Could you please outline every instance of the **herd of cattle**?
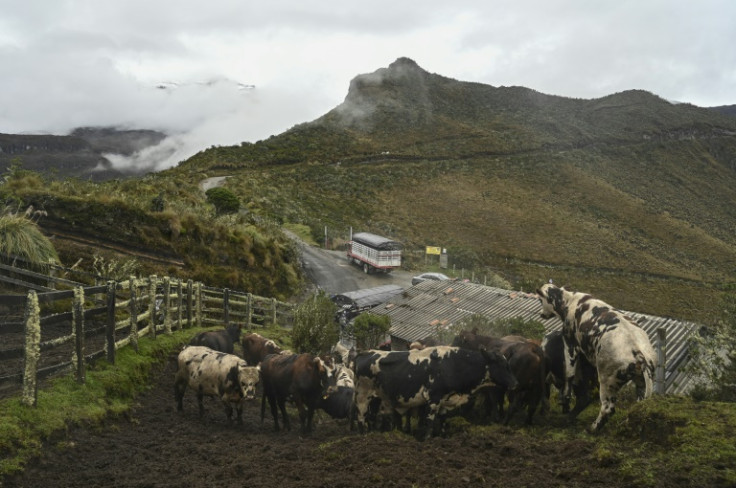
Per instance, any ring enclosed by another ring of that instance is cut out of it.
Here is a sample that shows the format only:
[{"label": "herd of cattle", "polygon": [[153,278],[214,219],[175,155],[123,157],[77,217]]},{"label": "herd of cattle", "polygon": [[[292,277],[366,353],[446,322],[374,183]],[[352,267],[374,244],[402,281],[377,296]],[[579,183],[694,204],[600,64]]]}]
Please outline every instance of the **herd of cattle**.
[{"label": "herd of cattle", "polygon": [[[243,401],[256,398],[256,384],[261,383],[261,418],[263,422],[268,401],[276,430],[280,430],[279,411],[284,428],[291,429],[285,402],[292,402],[298,410],[302,432],[312,432],[314,411],[321,409],[334,418],[350,419],[351,428],[356,421],[360,431],[391,427],[411,432],[411,418],[417,416],[417,432],[423,437],[439,434],[444,418],[452,411],[471,412],[476,398],[482,398],[485,406],[484,415],[493,420],[508,423],[516,413],[526,408],[525,422],[531,423],[535,412],[549,409],[550,384],[559,389],[562,410],[574,417],[591,403],[594,389],[599,388],[601,411],[589,430],[598,431],[614,411],[616,394],[629,380],[635,384],[638,400],[651,396],[655,355],[646,333],[621,312],[587,294],[569,291],[551,284],[544,284],[537,292],[545,319],[555,315],[563,321],[562,331],[549,333],[541,342],[518,336],[495,338],[482,335],[476,330],[459,332],[451,345],[438,345],[430,339],[412,344],[409,350],[348,350],[339,343],[327,354],[320,356],[283,350],[272,341],[252,332],[242,337],[238,326],[200,333],[180,352],[175,380],[175,400],[180,411],[187,386],[195,390],[201,417],[204,395],[221,398],[229,421],[234,409],[241,423]],[[238,342],[242,348],[242,358],[233,353]],[[575,406],[570,410],[570,400],[575,397]]]}]

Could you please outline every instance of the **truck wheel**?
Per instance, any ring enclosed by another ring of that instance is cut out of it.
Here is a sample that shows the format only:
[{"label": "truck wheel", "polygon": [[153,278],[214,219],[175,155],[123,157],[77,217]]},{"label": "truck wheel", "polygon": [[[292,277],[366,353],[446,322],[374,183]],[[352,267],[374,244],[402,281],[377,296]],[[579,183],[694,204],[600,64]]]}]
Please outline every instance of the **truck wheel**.
[{"label": "truck wheel", "polygon": [[363,265],[363,270],[365,274],[369,274],[370,270],[369,264],[365,263]]}]

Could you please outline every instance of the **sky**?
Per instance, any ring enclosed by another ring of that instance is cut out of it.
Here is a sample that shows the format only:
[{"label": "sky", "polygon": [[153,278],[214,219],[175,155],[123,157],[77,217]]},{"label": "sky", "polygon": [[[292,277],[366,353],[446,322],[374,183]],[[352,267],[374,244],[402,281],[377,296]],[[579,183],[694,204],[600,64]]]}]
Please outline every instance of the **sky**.
[{"label": "sky", "polygon": [[271,0],[24,0],[0,0],[0,133],[65,134],[81,126],[114,126],[126,129],[156,129],[171,136],[161,144],[131,158],[111,157],[121,167],[139,163],[163,170],[208,147],[258,141],[319,117],[344,101],[352,77],[386,67],[401,56],[411,58],[426,71],[463,81],[471,81],[496,86],[524,86],[547,94],[589,99],[631,89],[647,90],[667,100],[703,106],[736,105],[736,3],[732,0],[472,0],[437,1]]}]

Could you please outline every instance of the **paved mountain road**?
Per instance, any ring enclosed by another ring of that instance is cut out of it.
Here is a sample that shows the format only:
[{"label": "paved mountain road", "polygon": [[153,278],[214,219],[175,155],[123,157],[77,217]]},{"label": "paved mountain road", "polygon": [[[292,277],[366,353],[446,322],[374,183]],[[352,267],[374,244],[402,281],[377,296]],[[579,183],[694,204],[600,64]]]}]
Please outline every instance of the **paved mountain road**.
[{"label": "paved mountain road", "polygon": [[299,241],[305,273],[312,283],[331,295],[384,285],[393,284],[406,288],[411,286],[412,273],[402,270],[395,270],[390,273],[376,273],[366,274],[357,265],[349,263],[345,251],[330,251],[308,245]]}]

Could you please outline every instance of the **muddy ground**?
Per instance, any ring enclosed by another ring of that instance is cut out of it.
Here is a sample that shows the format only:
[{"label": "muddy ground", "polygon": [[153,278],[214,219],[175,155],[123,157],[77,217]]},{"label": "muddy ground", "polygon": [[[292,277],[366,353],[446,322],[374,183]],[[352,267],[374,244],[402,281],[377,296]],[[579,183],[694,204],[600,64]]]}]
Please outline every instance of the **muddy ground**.
[{"label": "muddy ground", "polygon": [[[555,440],[553,435],[531,435],[521,427],[522,417],[508,427],[495,427],[486,435],[471,434],[457,427],[447,436],[420,442],[410,436],[394,432],[363,435],[351,431],[344,422],[329,419],[323,414],[313,434],[306,438],[300,435],[298,419],[292,410],[293,431],[275,433],[269,415],[261,425],[259,401],[249,404],[244,412],[244,425],[228,424],[218,401],[206,400],[207,412],[202,420],[198,417],[195,394],[190,390],[184,397],[184,413],[176,412],[173,396],[173,378],[176,366],[173,355],[155,374],[151,388],[140,397],[138,406],[123,418],[110,419],[103,426],[71,428],[48,443],[41,458],[29,465],[23,474],[1,481],[0,486],[11,487],[305,487],[449,487],[462,486],[535,487],[616,487],[635,486],[634,481],[621,477],[618,464],[604,465],[596,461],[594,445],[586,440]],[[537,423],[558,426],[536,429],[551,434],[556,429],[582,428],[564,426],[561,413],[554,413]],[[690,486],[686,480],[661,479],[655,486]]]}]

